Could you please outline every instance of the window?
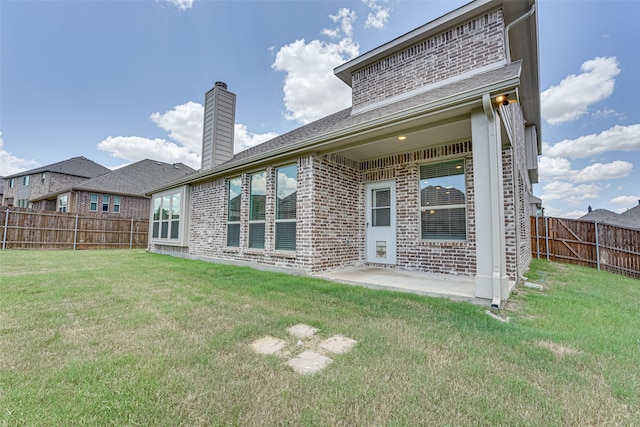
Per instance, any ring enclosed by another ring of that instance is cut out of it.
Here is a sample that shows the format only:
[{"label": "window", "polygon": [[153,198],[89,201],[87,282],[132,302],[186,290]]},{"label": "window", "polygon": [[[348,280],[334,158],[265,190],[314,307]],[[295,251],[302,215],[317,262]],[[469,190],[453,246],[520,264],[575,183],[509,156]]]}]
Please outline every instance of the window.
[{"label": "window", "polygon": [[29,186],[30,182],[30,176],[24,176],[23,179],[23,186]]},{"label": "window", "polygon": [[64,195],[60,195],[58,198],[58,209],[56,209],[60,212],[67,212],[68,195],[66,194]]},{"label": "window", "polygon": [[108,212],[109,210],[109,206],[110,196],[108,195],[103,195],[102,200],[102,212]]},{"label": "window", "polygon": [[466,193],[464,159],[434,164],[420,166],[421,238],[428,240],[466,240]]},{"label": "window", "polygon": [[249,248],[264,248],[265,232],[265,213],[266,191],[266,172],[262,172],[251,175],[250,180],[250,195],[249,218]]},{"label": "window", "polygon": [[228,180],[227,195],[227,208],[228,213],[227,220],[227,246],[232,247],[239,247],[240,243],[240,221],[241,199],[241,178],[239,177]]},{"label": "window", "polygon": [[9,188],[14,188],[15,184],[15,180],[14,179],[10,179],[9,182]]},{"label": "window", "polygon": [[42,173],[41,176],[41,183],[44,183],[46,179],[46,173]]},{"label": "window", "polygon": [[96,194],[91,194],[90,197],[90,211],[97,211],[98,197],[98,195]]},{"label": "window", "polygon": [[164,240],[174,242],[180,242],[183,234],[181,229],[184,222],[182,217],[183,199],[184,190],[180,189],[158,195],[154,195],[152,202],[153,211],[152,214],[152,238],[158,240]]},{"label": "window", "polygon": [[291,165],[276,170],[276,207],[275,230],[275,250],[295,250],[296,246],[296,232],[297,176],[297,165]]},{"label": "window", "polygon": [[113,212],[116,213],[120,213],[121,199],[121,197],[119,196],[114,196],[113,208]]}]

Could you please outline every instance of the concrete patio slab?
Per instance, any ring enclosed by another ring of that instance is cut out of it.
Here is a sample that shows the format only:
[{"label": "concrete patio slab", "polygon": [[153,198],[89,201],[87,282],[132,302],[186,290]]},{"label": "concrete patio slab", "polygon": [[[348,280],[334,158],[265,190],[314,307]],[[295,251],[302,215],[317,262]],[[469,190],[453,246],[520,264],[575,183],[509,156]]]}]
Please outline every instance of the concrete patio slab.
[{"label": "concrete patio slab", "polygon": [[296,357],[286,362],[286,365],[292,368],[296,372],[305,375],[316,373],[334,361],[332,359],[311,351],[305,351]]},{"label": "concrete patio slab", "polygon": [[347,352],[353,348],[357,343],[357,341],[350,338],[339,335],[335,335],[323,341],[319,344],[320,348],[332,353],[338,354],[342,354]]},{"label": "concrete patio slab", "polygon": [[287,332],[295,337],[300,338],[309,338],[315,335],[319,330],[319,329],[301,323],[287,328]]},{"label": "concrete patio slab", "polygon": [[257,353],[264,354],[274,354],[281,350],[286,346],[286,342],[277,338],[266,336],[257,340],[250,345]]},{"label": "concrete patio slab", "polygon": [[465,301],[488,306],[491,301],[475,297],[475,281],[473,277],[432,273],[404,270],[392,268],[361,266],[322,272],[315,276],[328,280],[341,283],[364,286],[370,288],[406,292],[429,296],[446,297],[454,300]]}]

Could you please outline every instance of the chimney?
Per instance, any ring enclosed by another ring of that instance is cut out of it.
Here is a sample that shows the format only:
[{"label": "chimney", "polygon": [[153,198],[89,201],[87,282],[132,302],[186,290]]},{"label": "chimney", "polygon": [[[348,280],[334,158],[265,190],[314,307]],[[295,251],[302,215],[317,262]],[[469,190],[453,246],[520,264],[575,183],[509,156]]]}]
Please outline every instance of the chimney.
[{"label": "chimney", "polygon": [[201,168],[202,171],[211,169],[231,159],[233,155],[236,95],[228,91],[226,83],[222,82],[216,82],[213,88],[206,93],[205,100],[203,131],[202,159]]}]

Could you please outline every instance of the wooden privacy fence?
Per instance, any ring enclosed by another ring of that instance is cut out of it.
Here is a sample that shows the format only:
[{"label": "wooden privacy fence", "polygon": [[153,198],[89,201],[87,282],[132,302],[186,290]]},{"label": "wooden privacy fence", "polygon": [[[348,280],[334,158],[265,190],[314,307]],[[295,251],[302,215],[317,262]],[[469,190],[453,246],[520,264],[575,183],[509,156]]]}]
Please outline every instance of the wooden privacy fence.
[{"label": "wooden privacy fence", "polygon": [[635,278],[640,278],[640,231],[596,222],[546,217],[531,217],[531,241],[533,257],[593,267]]},{"label": "wooden privacy fence", "polygon": [[50,212],[16,208],[0,210],[0,231],[2,238],[2,249],[17,248],[46,249],[87,249],[146,248],[148,240],[148,220],[144,220],[100,215],[82,215],[71,213]]}]

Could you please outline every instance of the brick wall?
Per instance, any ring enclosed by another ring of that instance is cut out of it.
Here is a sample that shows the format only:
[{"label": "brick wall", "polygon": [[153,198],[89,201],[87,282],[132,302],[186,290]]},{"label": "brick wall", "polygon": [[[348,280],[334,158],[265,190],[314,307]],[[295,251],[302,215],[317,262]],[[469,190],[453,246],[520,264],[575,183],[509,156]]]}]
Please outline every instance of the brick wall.
[{"label": "brick wall", "polygon": [[385,100],[429,84],[435,83],[481,67],[505,60],[503,31],[504,25],[501,9],[477,17],[459,26],[422,41],[352,74],[352,105],[354,109]]},{"label": "brick wall", "polygon": [[[70,204],[69,211],[75,212],[79,214],[97,213],[114,214],[113,210],[114,202],[114,195],[101,193],[94,193],[81,191],[74,194],[74,200],[75,206]],[[120,215],[124,218],[145,219],[149,219],[150,209],[150,200],[146,198],[127,196],[120,196],[121,199],[120,212],[115,215]],[[90,211],[90,200],[91,194],[98,194],[97,211]],[[109,209],[107,213],[102,211],[102,195],[109,195]]]}]

